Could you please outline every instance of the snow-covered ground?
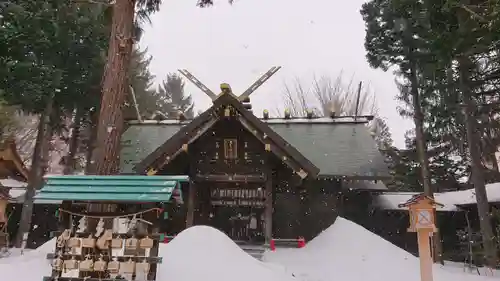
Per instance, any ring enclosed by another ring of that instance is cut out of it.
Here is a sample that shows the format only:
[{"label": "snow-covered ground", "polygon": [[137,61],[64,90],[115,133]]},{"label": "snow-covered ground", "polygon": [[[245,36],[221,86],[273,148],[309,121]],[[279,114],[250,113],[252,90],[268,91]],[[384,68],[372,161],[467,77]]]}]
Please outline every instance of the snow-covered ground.
[{"label": "snow-covered ground", "polygon": [[[161,246],[160,254],[163,258],[163,263],[159,268],[157,281],[194,281],[198,280],[209,281],[298,281],[380,281],[419,281],[419,263],[417,258],[356,224],[339,217],[334,224],[301,249],[283,249],[265,254],[263,262],[257,261],[245,253],[224,234],[216,229],[205,226],[198,226],[187,229],[168,244]],[[0,260],[1,281],[15,281],[20,280],[35,281],[50,273],[50,265],[44,256],[53,250],[54,242],[53,240],[35,250],[27,252],[22,257],[16,254]],[[487,281],[493,278],[464,273],[456,264],[448,267],[434,266],[434,281]]]}]

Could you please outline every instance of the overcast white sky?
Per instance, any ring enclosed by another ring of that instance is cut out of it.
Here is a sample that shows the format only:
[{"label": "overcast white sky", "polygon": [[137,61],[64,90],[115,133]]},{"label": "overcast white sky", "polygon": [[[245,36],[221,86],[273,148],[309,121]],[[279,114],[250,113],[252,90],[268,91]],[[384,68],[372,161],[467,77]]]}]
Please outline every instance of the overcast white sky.
[{"label": "overcast white sky", "polygon": [[[359,13],[363,0],[238,0],[231,6],[224,0],[217,0],[214,7],[203,9],[195,7],[196,0],[163,0],[161,11],[152,16],[152,26],[145,26],[145,33],[141,42],[141,47],[147,47],[152,58],[151,70],[159,83],[167,74],[181,68],[187,69],[218,94],[220,82],[228,82],[236,94],[241,93],[261,75],[274,65],[282,66],[281,70],[251,96],[254,113],[258,115],[266,108],[272,112],[279,106],[282,95],[283,84],[298,77],[307,84],[313,77],[327,75],[336,78],[342,70],[347,83],[354,74],[355,80],[368,84],[375,93],[381,116],[387,119],[396,145],[400,147],[404,147],[404,132],[412,127],[412,121],[401,119],[396,110],[397,102],[393,99],[397,93],[393,74],[371,69],[365,59],[364,40],[364,23]],[[187,82],[186,93],[191,94],[197,110],[205,110],[212,103],[206,95]]]}]

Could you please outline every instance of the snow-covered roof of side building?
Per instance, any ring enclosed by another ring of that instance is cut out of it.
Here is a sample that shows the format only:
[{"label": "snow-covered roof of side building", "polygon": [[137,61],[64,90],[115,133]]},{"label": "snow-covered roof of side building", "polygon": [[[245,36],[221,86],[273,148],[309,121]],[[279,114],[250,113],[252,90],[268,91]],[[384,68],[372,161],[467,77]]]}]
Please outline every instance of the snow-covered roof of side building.
[{"label": "snow-covered roof of side building", "polygon": [[[437,207],[437,211],[460,211],[460,206],[476,204],[475,189],[467,189],[469,190],[454,191],[439,193],[435,193],[434,195],[436,202],[444,205],[441,207]],[[380,209],[389,210],[404,210],[404,208],[397,207],[398,205],[405,202],[418,193],[414,192],[386,192],[375,197],[373,201],[373,206]],[[500,183],[486,184],[487,195],[489,203],[496,203],[500,202]]]},{"label": "snow-covered roof of side building", "polygon": [[[25,182],[9,178],[4,178],[6,179],[0,179],[0,186],[2,186],[8,188],[8,193],[11,199],[10,198],[10,203],[23,203],[24,201],[24,196],[26,192],[27,183]],[[35,200],[35,204],[59,204],[63,201],[51,200]],[[37,193],[39,192],[38,190]]]},{"label": "snow-covered roof of side building", "polygon": [[4,178],[6,179],[0,179],[0,186],[4,187],[8,189],[9,196],[12,198],[16,198],[20,196],[23,196],[26,191],[26,189],[27,183],[25,182],[9,178]]}]

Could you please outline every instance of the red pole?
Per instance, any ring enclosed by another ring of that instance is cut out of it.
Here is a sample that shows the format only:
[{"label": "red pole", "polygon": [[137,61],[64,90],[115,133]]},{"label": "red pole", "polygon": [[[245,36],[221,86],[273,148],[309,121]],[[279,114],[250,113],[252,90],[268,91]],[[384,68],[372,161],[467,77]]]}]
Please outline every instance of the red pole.
[{"label": "red pole", "polygon": [[169,242],[168,237],[166,234],[164,236],[163,243],[167,244]]},{"label": "red pole", "polygon": [[271,239],[270,244],[271,251],[275,251],[276,250],[275,243],[274,239]]},{"label": "red pole", "polygon": [[301,237],[301,235],[298,239],[298,248],[302,248],[305,247],[305,241],[304,237]]}]

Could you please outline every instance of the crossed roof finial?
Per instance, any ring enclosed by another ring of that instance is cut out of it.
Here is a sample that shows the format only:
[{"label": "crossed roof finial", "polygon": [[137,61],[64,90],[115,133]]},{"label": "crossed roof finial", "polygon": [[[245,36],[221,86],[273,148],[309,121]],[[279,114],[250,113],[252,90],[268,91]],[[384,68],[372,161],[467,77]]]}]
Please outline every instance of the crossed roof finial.
[{"label": "crossed roof finial", "polygon": [[[226,83],[222,83],[220,86],[222,92],[218,96],[193,75],[185,69],[179,69],[178,71],[184,76],[212,99],[212,101],[216,100],[220,95],[229,93],[232,94],[232,91],[230,85]],[[248,100],[249,96],[257,89],[263,84],[281,68],[281,66],[274,66],[253,83],[250,87],[239,96],[236,98],[240,101]]]}]

